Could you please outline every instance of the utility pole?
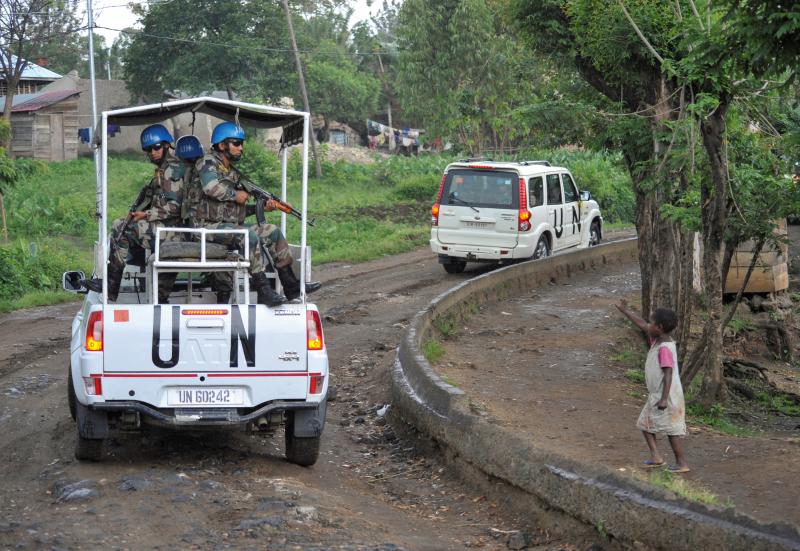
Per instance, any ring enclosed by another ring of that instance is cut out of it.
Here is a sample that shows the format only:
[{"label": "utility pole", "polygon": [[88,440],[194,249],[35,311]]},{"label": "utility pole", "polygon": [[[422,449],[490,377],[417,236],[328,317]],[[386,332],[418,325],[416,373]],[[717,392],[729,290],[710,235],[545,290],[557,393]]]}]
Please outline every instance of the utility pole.
[{"label": "utility pole", "polygon": [[380,53],[377,54],[379,65],[382,78],[381,78],[387,98],[387,121],[390,129],[389,146],[390,151],[395,150],[393,124],[392,120],[391,99],[388,82],[387,83],[384,69]]},{"label": "utility pole", "polygon": [[[301,62],[294,33],[290,10],[289,9],[288,0],[283,0],[283,5],[286,13],[287,23],[295,59],[304,106],[306,112],[311,113]],[[322,171],[321,164],[315,138],[313,134],[313,127],[310,133],[310,140],[316,168],[316,175],[318,178],[322,177]]]},{"label": "utility pole", "polygon": [[112,50],[110,46],[107,51],[107,58],[106,62],[107,74],[107,78],[110,82],[111,78],[111,54]]}]

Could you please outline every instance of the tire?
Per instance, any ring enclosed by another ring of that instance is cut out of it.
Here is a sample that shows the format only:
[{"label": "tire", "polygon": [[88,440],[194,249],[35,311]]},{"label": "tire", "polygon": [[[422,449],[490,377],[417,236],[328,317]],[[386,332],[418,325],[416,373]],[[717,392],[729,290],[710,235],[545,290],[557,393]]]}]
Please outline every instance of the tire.
[{"label": "tire", "polygon": [[68,403],[70,415],[74,422],[77,418],[77,412],[76,399],[74,385],[71,374],[71,366],[68,365],[67,373],[68,377]]},{"label": "tire", "polygon": [[533,255],[533,259],[536,260],[548,257],[551,255],[551,251],[549,242],[546,236],[542,235],[538,241]]},{"label": "tire", "polygon": [[289,413],[285,429],[285,449],[286,459],[291,463],[306,467],[314,465],[317,461],[319,456],[321,441],[321,436],[313,437],[298,437],[294,435],[294,430],[292,418],[292,414]]},{"label": "tire", "polygon": [[466,265],[466,261],[450,261],[450,262],[443,264],[444,269],[447,273],[452,274],[457,274],[462,273],[465,269]]},{"label": "tire", "polygon": [[589,242],[588,246],[593,247],[599,245],[601,241],[601,234],[600,227],[599,223],[595,220],[591,224],[589,232]]},{"label": "tire", "polygon": [[102,460],[103,454],[103,449],[104,439],[88,439],[76,434],[75,456],[77,460],[98,462]]}]

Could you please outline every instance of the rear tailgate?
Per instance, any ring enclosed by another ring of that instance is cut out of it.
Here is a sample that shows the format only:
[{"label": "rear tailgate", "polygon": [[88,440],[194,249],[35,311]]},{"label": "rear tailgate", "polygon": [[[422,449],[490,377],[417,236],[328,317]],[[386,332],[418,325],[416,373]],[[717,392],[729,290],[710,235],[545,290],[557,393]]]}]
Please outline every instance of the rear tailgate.
[{"label": "rear tailgate", "polygon": [[[306,399],[308,387],[305,306],[301,304],[270,309],[262,305],[228,305],[210,308],[205,305],[165,305],[107,305],[104,314],[104,374],[109,392],[107,399],[130,399],[128,395],[116,396],[117,382],[129,381],[125,384],[133,389],[133,380],[158,380],[165,385],[207,388],[241,389],[243,396],[236,391],[236,405],[248,406],[275,399]],[[153,406],[173,406],[177,398],[158,392],[145,392]]]},{"label": "rear tailgate", "polygon": [[442,244],[506,248],[513,249],[518,243],[518,185],[519,177],[516,173],[508,171],[452,168],[447,174],[441,200],[436,236]]}]

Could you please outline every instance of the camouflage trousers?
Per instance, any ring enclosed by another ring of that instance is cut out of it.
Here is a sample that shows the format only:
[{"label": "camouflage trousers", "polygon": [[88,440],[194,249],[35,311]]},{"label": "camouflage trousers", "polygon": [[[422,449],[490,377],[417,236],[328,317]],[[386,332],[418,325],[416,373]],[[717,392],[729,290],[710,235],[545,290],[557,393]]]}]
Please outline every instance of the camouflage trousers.
[{"label": "camouflage trousers", "polygon": [[[199,226],[209,229],[248,229],[248,234],[250,265],[249,273],[252,275],[266,270],[269,265],[269,260],[263,257],[259,243],[263,243],[274,263],[278,265],[286,265],[292,263],[292,257],[284,236],[276,225],[270,224],[239,225],[226,222],[200,222]],[[233,287],[232,274],[225,272],[210,273],[208,278],[217,291],[231,291]],[[222,244],[232,248],[243,248],[242,239],[239,234],[223,234],[209,239],[209,241]]]},{"label": "camouflage trousers", "polygon": [[[177,220],[153,221],[140,220],[136,222],[131,221],[109,252],[109,262],[112,266],[124,269],[125,264],[132,258],[137,249],[141,249],[146,253],[152,251],[157,227],[177,227],[181,225]],[[161,241],[181,241],[180,234],[169,233],[161,234],[165,237]],[[112,231],[116,235],[123,224],[125,219],[116,219],[112,225]]]}]

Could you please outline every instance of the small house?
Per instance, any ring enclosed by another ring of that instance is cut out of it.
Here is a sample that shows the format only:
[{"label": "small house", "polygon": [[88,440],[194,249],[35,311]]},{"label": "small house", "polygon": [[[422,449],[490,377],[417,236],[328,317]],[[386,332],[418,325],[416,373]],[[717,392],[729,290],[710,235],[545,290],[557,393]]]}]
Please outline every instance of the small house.
[{"label": "small house", "polygon": [[[12,135],[10,153],[12,157],[29,157],[46,161],[63,161],[77,158],[78,148],[78,100],[80,91],[73,90],[48,91],[29,94],[21,94],[13,97],[11,120]],[[6,98],[0,96],[0,110],[4,107]]]}]

